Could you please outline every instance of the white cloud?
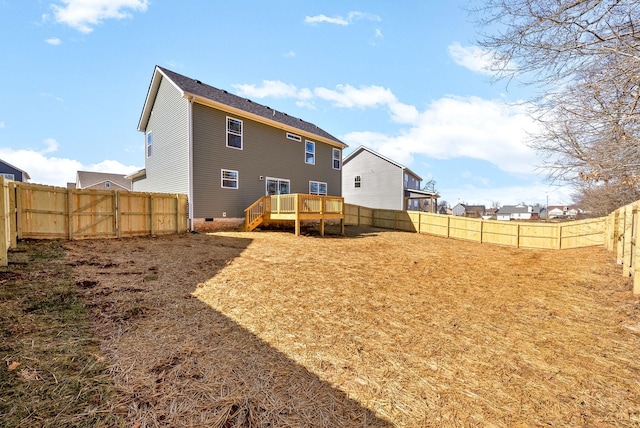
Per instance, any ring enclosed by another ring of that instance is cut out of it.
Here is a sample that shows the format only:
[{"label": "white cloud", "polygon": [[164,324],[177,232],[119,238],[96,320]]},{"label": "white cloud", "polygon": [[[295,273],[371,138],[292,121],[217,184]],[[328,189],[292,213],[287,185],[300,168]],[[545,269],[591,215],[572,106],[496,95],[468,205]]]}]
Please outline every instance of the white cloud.
[{"label": "white cloud", "polygon": [[406,116],[404,122],[410,126],[401,130],[396,136],[369,132],[352,132],[342,137],[348,145],[365,145],[401,163],[411,164],[414,155],[422,155],[437,159],[448,159],[466,157],[488,161],[507,173],[526,175],[534,173],[537,158],[534,151],[527,146],[528,132],[534,131],[535,125],[523,107],[517,107],[499,101],[487,100],[476,97],[446,97],[433,102],[424,111]]},{"label": "white cloud", "polygon": [[347,26],[349,25],[349,21],[340,16],[333,17],[329,17],[323,14],[313,16],[305,16],[305,23],[311,24],[326,23],[334,24],[338,25]]},{"label": "white cloud", "polygon": [[334,107],[352,109],[386,108],[390,120],[402,127],[395,134],[381,133],[369,131],[354,131],[342,136],[343,140],[352,147],[364,145],[403,164],[410,165],[416,155],[437,159],[471,158],[489,162],[505,172],[521,176],[535,175],[539,160],[536,154],[528,145],[529,135],[535,131],[536,125],[522,105],[512,105],[499,100],[489,100],[478,97],[444,97],[434,101],[421,110],[415,106],[400,102],[390,89],[375,85],[356,88],[347,84],[337,85],[335,89],[320,87],[312,89],[306,88],[300,89],[293,85],[277,81],[264,81],[262,86],[250,85],[234,85],[245,96],[264,98],[271,96],[282,98],[294,98],[308,107],[319,100],[330,102]]},{"label": "white cloud", "polygon": [[131,17],[130,11],[146,12],[149,2],[148,0],[60,0],[64,6],[52,3],[51,7],[54,11],[54,17],[56,22],[66,24],[85,34],[93,31],[92,27],[107,19],[122,19]]},{"label": "white cloud", "polygon": [[493,56],[491,52],[476,46],[462,46],[459,42],[455,42],[448,46],[448,53],[455,63],[475,72],[490,75],[492,75],[491,66],[493,60]]},{"label": "white cloud", "polygon": [[314,94],[320,98],[332,102],[334,106],[344,108],[359,108],[374,107],[378,105],[391,104],[397,102],[396,98],[390,90],[379,86],[372,86],[356,88],[350,85],[337,85],[335,90],[325,88],[321,87],[314,90]]},{"label": "white cloud", "polygon": [[448,46],[448,53],[455,63],[464,67],[474,72],[492,76],[496,74],[496,70],[508,70],[513,71],[517,70],[516,64],[512,62],[506,62],[501,60],[497,57],[497,53],[475,46],[462,46],[459,42],[455,42]]},{"label": "white cloud", "polygon": [[379,29],[375,29],[374,32],[374,36],[376,39],[380,39],[384,38],[384,37],[381,30]]},{"label": "white cloud", "polygon": [[364,12],[356,11],[352,11],[348,13],[347,18],[337,15],[339,16],[330,17],[326,15],[322,14],[317,15],[313,16],[305,16],[305,23],[310,24],[315,24],[326,23],[344,26],[347,26],[357,20],[367,20],[371,21],[380,22],[381,18],[377,15],[372,14]]},{"label": "white cloud", "polygon": [[53,37],[55,38],[50,38],[45,40],[46,43],[55,46],[59,45],[63,42],[58,38]]},{"label": "white cloud", "polygon": [[0,121],[0,129],[6,128],[4,127],[6,126],[4,121]]},{"label": "white cloud", "polygon": [[292,98],[300,100],[309,100],[313,95],[310,90],[304,88],[299,90],[295,85],[285,83],[280,81],[264,80],[261,86],[258,86],[254,84],[233,84],[231,86],[237,89],[238,95],[245,97],[258,99],[270,97],[279,98]]},{"label": "white cloud", "polygon": [[84,165],[77,160],[51,156],[58,148],[58,142],[54,139],[45,139],[45,148],[40,150],[30,149],[22,149],[16,150],[9,148],[0,148],[0,158],[13,165],[27,172],[31,178],[31,182],[35,183],[66,187],[66,182],[75,182],[76,172],[80,170],[127,174],[142,168],[138,166],[126,165],[114,160],[107,160],[94,164]]},{"label": "white cloud", "polygon": [[292,50],[288,52],[283,55],[286,58],[292,58],[296,57],[296,55],[295,51],[292,51]]}]

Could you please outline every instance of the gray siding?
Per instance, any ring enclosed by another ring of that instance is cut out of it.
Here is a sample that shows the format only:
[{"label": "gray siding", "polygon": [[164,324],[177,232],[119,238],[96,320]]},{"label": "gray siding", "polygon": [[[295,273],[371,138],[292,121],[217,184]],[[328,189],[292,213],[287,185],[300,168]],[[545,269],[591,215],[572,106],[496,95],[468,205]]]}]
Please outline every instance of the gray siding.
[{"label": "gray siding", "polygon": [[[332,169],[332,146],[310,139],[316,143],[316,161],[314,166],[305,164],[304,136],[301,143],[287,139],[285,131],[239,116],[232,115],[200,104],[193,104],[193,218],[221,218],[225,212],[227,218],[244,217],[244,209],[266,193],[266,177],[290,179],[290,193],[309,193],[309,180],[326,182],[328,195],[341,196],[341,171]],[[243,150],[226,147],[226,121],[227,115],[243,121]],[[221,188],[221,169],[225,169],[238,171],[239,183],[238,189]]]},{"label": "gray siding", "polygon": [[[162,79],[144,137],[146,178],[133,183],[133,191],[145,191],[189,194],[189,101],[181,97],[177,89],[167,79]],[[146,132],[152,132],[152,155],[147,158],[146,145]]]},{"label": "gray siding", "polygon": [[[400,210],[404,210],[403,169],[365,150],[362,150],[343,165],[343,179],[342,194],[345,199],[345,203],[353,204],[373,208]],[[354,180],[355,176],[361,176],[361,188],[355,188]]]}]

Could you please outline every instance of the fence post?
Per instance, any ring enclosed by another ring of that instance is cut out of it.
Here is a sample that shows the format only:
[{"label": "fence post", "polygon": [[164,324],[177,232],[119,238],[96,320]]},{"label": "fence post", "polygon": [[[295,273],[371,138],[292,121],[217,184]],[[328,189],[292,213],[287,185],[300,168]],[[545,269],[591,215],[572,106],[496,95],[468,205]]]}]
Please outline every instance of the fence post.
[{"label": "fence post", "polygon": [[149,231],[151,236],[155,235],[154,212],[154,197],[153,193],[149,193],[149,211],[150,225],[150,229]]},{"label": "fence post", "polygon": [[16,248],[17,246],[17,201],[16,199],[18,190],[16,182],[14,181],[9,183],[10,225],[10,241],[9,248]]},{"label": "fence post", "polygon": [[67,199],[67,219],[68,235],[68,239],[71,240],[73,239],[73,209],[74,211],[73,202],[73,190],[68,188],[66,193]]},{"label": "fence post", "polygon": [[624,236],[624,211],[622,207],[615,211],[617,212],[616,219],[616,231],[615,235],[616,239],[616,258],[617,264],[623,264],[624,244],[623,240]]},{"label": "fence post", "polygon": [[114,229],[117,239],[121,239],[121,219],[122,221],[120,210],[120,192],[116,190],[114,197],[114,207],[115,211],[114,216]]},{"label": "fence post", "polygon": [[631,237],[632,233],[632,221],[633,217],[632,210],[633,209],[632,204],[630,204],[624,207],[625,216],[624,219],[624,236],[623,259],[623,276],[628,277],[630,276],[630,272],[632,251],[632,241]]},{"label": "fence post", "polygon": [[638,250],[638,243],[640,235],[640,209],[636,214],[634,228],[635,240],[634,244],[635,248],[634,254],[635,256],[633,262],[633,294],[640,294],[640,253]]},{"label": "fence post", "polygon": [[7,251],[8,253],[7,236],[7,223],[8,219],[6,214],[8,209],[8,204],[9,202],[5,192],[5,178],[0,175],[0,266],[8,266],[8,258]]},{"label": "fence post", "polygon": [[562,248],[562,234],[563,226],[560,224],[558,224],[558,250],[561,250]]}]

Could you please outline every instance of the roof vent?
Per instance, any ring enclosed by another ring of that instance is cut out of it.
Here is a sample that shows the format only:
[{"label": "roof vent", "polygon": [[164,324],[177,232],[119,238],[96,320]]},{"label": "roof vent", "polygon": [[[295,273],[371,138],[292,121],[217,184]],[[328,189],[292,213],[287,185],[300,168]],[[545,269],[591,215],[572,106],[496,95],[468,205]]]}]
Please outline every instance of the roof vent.
[{"label": "roof vent", "polygon": [[247,99],[245,100],[251,103],[252,101],[249,99]]},{"label": "roof vent", "polygon": [[196,79],[195,82],[199,84],[203,84],[202,83],[201,81]]}]

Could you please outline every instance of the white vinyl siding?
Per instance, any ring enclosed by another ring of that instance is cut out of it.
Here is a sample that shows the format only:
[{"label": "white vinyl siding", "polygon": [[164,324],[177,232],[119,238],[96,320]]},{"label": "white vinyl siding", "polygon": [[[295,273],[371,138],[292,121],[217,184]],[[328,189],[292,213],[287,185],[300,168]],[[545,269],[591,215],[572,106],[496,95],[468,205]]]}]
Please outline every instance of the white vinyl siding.
[{"label": "white vinyl siding", "polygon": [[172,83],[164,78],[160,84],[153,108],[153,112],[148,121],[144,136],[146,153],[147,135],[152,131],[152,156],[145,159],[146,178],[133,182],[133,191],[142,191],[189,194],[189,101],[183,98]]},{"label": "white vinyl siding", "polygon": [[[403,185],[404,179],[404,170],[398,166],[366,150],[362,150],[354,156],[350,156],[342,166],[343,177],[350,177],[343,181],[342,192],[345,203],[380,209],[405,210]],[[356,187],[359,182],[361,187]]]}]

